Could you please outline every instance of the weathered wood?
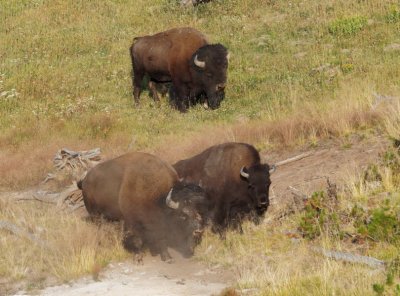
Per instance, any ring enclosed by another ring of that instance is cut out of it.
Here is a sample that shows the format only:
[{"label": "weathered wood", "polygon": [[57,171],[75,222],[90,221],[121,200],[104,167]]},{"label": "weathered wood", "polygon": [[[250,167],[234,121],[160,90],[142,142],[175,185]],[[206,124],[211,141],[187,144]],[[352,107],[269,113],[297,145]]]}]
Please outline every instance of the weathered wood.
[{"label": "weathered wood", "polygon": [[11,223],[6,221],[0,221],[0,228],[5,229],[11,232],[16,235],[27,238],[34,242],[43,247],[48,247],[48,244],[45,242],[41,240],[34,234],[30,233],[26,231],[22,228]]},{"label": "weathered wood", "polygon": [[100,152],[100,148],[96,148],[91,150],[85,151],[73,151],[66,148],[62,148],[55,156],[53,161],[55,166],[59,171],[69,166],[72,170],[76,170],[79,166],[86,170],[96,165],[101,161]]},{"label": "weathered wood", "polygon": [[313,154],[315,153],[312,151],[309,152],[303,153],[299,155],[289,158],[285,160],[280,161],[274,164],[275,167],[281,166],[292,162],[300,160]]},{"label": "weathered wood", "polygon": [[309,245],[309,249],[313,251],[317,252],[325,256],[326,257],[338,260],[342,260],[346,262],[363,264],[376,268],[385,268],[386,264],[384,261],[371,257],[348,253],[337,251],[327,250],[320,247],[310,246]]}]

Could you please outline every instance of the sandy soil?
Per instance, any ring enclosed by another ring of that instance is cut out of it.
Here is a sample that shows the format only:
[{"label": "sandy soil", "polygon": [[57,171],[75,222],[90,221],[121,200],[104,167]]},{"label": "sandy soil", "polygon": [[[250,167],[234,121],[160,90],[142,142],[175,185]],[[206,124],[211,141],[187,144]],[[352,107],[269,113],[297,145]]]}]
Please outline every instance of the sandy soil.
[{"label": "sandy soil", "polygon": [[172,295],[187,295],[200,296],[217,294],[226,287],[233,283],[234,277],[232,272],[224,270],[220,267],[216,266],[208,268],[196,262],[192,259],[185,259],[171,249],[171,254],[175,260],[174,264],[169,264],[161,261],[158,257],[145,257],[143,265],[138,265],[131,260],[129,261],[109,264],[105,271],[101,272],[96,280],[89,276],[67,284],[50,287],[40,291],[31,292],[21,291],[13,295],[42,295],[65,296],[85,295],[88,296],[101,296],[105,295],[114,296],[123,296],[133,295],[137,296]]},{"label": "sandy soil", "polygon": [[[48,287],[42,291],[30,292],[20,291],[14,295],[54,295],[58,296],[81,295],[95,296],[100,295],[120,296],[127,295],[217,295],[225,288],[234,284],[235,275],[232,271],[224,270],[220,267],[208,267],[196,262],[192,259],[185,259],[175,252],[170,251],[177,262],[170,264],[160,261],[159,257],[145,257],[143,266],[138,266],[132,261],[111,264],[101,272],[97,281],[90,277],[86,277],[66,285]],[[356,173],[361,173],[369,163],[377,162],[382,154],[390,143],[385,137],[376,135],[366,139],[354,136],[344,142],[327,141],[327,142],[307,151],[312,153],[304,158],[278,167],[271,177],[272,181],[271,192],[271,205],[266,215],[266,220],[291,203],[296,196],[292,193],[294,188],[307,194],[326,188],[326,177],[336,184],[343,184],[347,177]],[[271,164],[307,152],[296,149],[295,150],[264,152],[262,156],[263,161]]]}]

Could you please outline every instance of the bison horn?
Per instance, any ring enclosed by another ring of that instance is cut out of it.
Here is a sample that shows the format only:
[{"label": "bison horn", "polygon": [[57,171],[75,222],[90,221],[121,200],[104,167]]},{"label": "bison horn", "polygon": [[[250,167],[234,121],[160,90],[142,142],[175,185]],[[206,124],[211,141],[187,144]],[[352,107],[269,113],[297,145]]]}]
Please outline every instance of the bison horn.
[{"label": "bison horn", "polygon": [[245,166],[244,165],[241,169],[240,174],[241,176],[247,179],[249,178],[249,173],[245,171],[247,171],[247,170]]},{"label": "bison horn", "polygon": [[194,64],[199,67],[202,68],[206,67],[205,66],[205,62],[203,61],[199,61],[197,58],[197,54],[194,59]]},{"label": "bison horn", "polygon": [[229,61],[231,53],[229,52],[228,52],[226,57],[228,61]]},{"label": "bison horn", "polygon": [[179,202],[174,202],[171,197],[172,193],[172,190],[174,189],[171,189],[168,194],[166,198],[166,202],[167,206],[173,209],[178,209],[179,207]]},{"label": "bison horn", "polygon": [[270,174],[274,172],[276,170],[276,166],[277,165],[273,164],[269,171]]}]

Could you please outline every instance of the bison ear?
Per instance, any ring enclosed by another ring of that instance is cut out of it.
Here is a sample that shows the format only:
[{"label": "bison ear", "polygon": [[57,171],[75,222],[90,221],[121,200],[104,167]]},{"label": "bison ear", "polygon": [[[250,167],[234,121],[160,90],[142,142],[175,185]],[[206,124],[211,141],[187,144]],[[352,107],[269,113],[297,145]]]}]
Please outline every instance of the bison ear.
[{"label": "bison ear", "polygon": [[246,167],[244,165],[241,169],[240,174],[243,178],[248,179],[249,177],[249,173]]},{"label": "bison ear", "polygon": [[172,193],[172,190],[174,189],[171,189],[168,194],[166,198],[166,205],[171,208],[174,209],[178,209],[179,207],[179,202],[174,202],[171,197]]},{"label": "bison ear", "polygon": [[194,64],[200,68],[205,68],[205,64],[207,64],[203,61],[198,60],[197,55],[196,55],[194,59]]}]

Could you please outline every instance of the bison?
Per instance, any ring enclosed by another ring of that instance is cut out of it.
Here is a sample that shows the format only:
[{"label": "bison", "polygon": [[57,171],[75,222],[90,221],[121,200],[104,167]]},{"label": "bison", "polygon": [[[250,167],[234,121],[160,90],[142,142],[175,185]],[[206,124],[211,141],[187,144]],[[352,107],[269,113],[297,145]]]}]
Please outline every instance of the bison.
[{"label": "bison", "polygon": [[181,112],[185,112],[191,103],[195,103],[198,98],[203,95],[207,96],[208,104],[212,110],[219,107],[221,101],[224,97],[224,90],[226,85],[229,54],[226,48],[220,44],[210,44],[206,36],[194,28],[185,27],[171,29],[154,35],[134,38],[133,43],[130,48],[133,72],[132,80],[133,84],[133,93],[135,102],[135,106],[139,106],[139,95],[143,77],[146,75],[150,77],[149,88],[155,101],[160,102],[156,89],[156,83],[160,83],[171,82],[172,84],[169,92],[170,96],[170,100]]},{"label": "bison", "polygon": [[205,190],[210,201],[209,205],[209,209],[213,225],[214,232],[219,232],[222,238],[225,234],[225,231],[229,226],[242,232],[241,226],[243,218],[254,218],[256,224],[269,206],[269,188],[271,183],[270,176],[271,169],[268,164],[264,164],[260,163],[260,156],[257,150],[253,146],[243,143],[225,143],[220,145],[212,146],[201,153],[191,158],[179,161],[173,165],[179,176],[184,182],[197,184]]},{"label": "bison", "polygon": [[172,166],[155,156],[147,153],[133,152],[102,163],[91,169],[86,176],[78,185],[82,190],[84,202],[87,210],[92,217],[100,215],[112,220],[124,220],[124,236],[123,243],[125,248],[130,251],[134,251],[138,261],[142,261],[142,252],[147,246],[153,254],[160,254],[163,261],[173,262],[166,247],[174,247],[185,256],[192,256],[195,246],[200,240],[204,225],[202,217],[205,213],[202,207],[207,208],[205,191],[198,186],[191,184],[183,184],[179,182],[178,175]]}]

